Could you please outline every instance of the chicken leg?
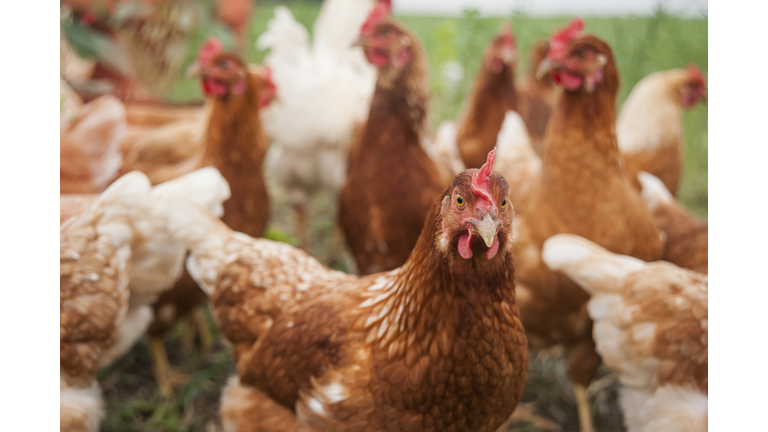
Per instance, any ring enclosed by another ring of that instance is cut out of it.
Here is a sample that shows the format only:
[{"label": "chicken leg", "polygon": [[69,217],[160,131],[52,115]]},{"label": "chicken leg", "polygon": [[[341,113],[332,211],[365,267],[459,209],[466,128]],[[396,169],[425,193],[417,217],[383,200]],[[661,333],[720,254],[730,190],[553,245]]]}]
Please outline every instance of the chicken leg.
[{"label": "chicken leg", "polygon": [[580,425],[580,432],[595,432],[591,412],[589,399],[586,392],[586,388],[582,385],[574,382],[573,387],[574,393],[577,406]]},{"label": "chicken leg", "polygon": [[152,352],[154,368],[154,374],[161,396],[168,399],[172,398],[174,394],[173,386],[186,384],[189,380],[189,376],[172,370],[170,365],[164,343],[161,337],[150,337],[150,344]]},{"label": "chicken leg", "polygon": [[303,202],[292,205],[296,214],[297,234],[299,238],[300,244],[300,248],[306,252],[310,254],[309,247],[309,243],[307,231],[306,206]]}]

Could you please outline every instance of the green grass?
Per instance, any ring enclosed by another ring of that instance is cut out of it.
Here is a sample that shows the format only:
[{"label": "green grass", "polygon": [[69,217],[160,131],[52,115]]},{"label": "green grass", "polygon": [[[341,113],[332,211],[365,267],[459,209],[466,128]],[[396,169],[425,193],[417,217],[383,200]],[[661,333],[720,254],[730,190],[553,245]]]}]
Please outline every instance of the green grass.
[{"label": "green grass", "polygon": [[[211,325],[217,341],[212,352],[202,357],[198,352],[182,353],[180,339],[187,326],[180,324],[165,337],[172,365],[191,375],[191,382],[177,390],[177,399],[163,402],[157,395],[152,373],[148,343],[143,339],[123,358],[99,374],[107,405],[107,415],[102,426],[102,431],[218,431],[218,402],[223,385],[234,370],[228,348],[218,338],[215,326]],[[653,71],[682,67],[691,62],[697,63],[706,74],[708,57],[707,19],[681,19],[659,12],[653,17],[598,18],[586,17],[586,30],[604,39],[612,46],[621,75],[620,106],[636,82]],[[489,38],[501,28],[502,18],[484,18],[471,11],[462,18],[397,17],[420,36],[430,60],[434,126],[443,120],[456,118],[478,66],[481,54]],[[556,421],[567,431],[578,430],[575,404],[566,376],[561,352],[556,350],[532,358],[529,379],[523,401],[536,403],[537,414]],[[681,201],[700,216],[707,217],[708,121],[706,106],[699,106],[684,115],[686,156],[683,182],[679,194]],[[335,196],[320,192],[309,205],[311,252],[319,259],[343,270],[348,264],[349,255],[334,256],[330,246],[335,217]],[[511,12],[509,16],[521,51],[518,74],[527,68],[527,50],[531,43],[567,22],[569,17],[535,18]],[[593,412],[598,430],[614,431],[623,430],[621,416],[616,401],[616,382],[604,367],[597,378],[608,386],[593,397]],[[295,245],[294,216],[285,196],[273,193],[271,197],[272,215],[268,237]],[[191,40],[187,63],[192,64],[198,46],[209,33],[217,34],[228,45],[232,40],[221,25],[204,21]],[[169,97],[174,100],[201,99],[197,81],[183,78],[170,90]],[[297,20],[310,29],[319,11],[318,3],[292,2],[289,6]],[[273,15],[274,3],[259,1],[250,37],[253,42],[266,28],[266,23]],[[447,83],[439,71],[443,63],[457,61],[464,69],[464,79],[453,85]],[[265,54],[251,45],[248,55],[249,62],[260,62]],[[528,425],[517,430],[535,431],[539,429]]]}]

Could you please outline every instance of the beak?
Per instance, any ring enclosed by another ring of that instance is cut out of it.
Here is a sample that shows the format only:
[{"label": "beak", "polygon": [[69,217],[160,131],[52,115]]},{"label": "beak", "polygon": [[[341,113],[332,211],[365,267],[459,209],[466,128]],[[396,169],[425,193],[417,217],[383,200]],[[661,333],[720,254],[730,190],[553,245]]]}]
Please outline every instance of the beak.
[{"label": "beak", "polygon": [[514,48],[509,48],[502,50],[500,58],[507,64],[510,64],[516,61],[518,57],[518,53],[516,49]]},{"label": "beak", "polygon": [[708,94],[707,89],[702,89],[700,98],[703,103],[707,103],[708,101]]},{"label": "beak", "polygon": [[476,222],[472,222],[472,225],[475,230],[483,239],[487,247],[491,247],[495,238],[497,233],[497,229],[500,223],[498,221],[494,221],[490,215],[491,214],[486,213],[485,217],[482,221]]},{"label": "beak", "polygon": [[200,76],[203,70],[203,66],[198,63],[194,63],[194,64],[190,66],[186,73],[187,77],[196,77]]},{"label": "beak", "polygon": [[553,70],[559,66],[559,62],[552,60],[548,58],[544,58],[546,59],[542,60],[537,69],[535,75],[536,79],[540,79]]},{"label": "beak", "polygon": [[356,47],[361,46],[359,47],[364,47],[368,45],[369,39],[367,36],[362,36],[361,34],[351,45],[351,47]]}]

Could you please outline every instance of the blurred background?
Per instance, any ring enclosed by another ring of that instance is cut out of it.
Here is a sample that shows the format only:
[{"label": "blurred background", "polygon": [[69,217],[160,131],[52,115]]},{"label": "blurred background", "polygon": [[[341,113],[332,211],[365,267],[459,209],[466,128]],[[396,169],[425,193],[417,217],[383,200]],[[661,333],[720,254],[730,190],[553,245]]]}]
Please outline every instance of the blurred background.
[{"label": "blurred background", "polygon": [[[433,103],[433,125],[457,116],[477,70],[484,47],[506,20],[510,20],[520,54],[517,75],[528,69],[528,49],[535,40],[542,39],[577,15],[585,19],[587,31],[600,37],[612,46],[621,77],[617,110],[637,82],[651,73],[696,63],[707,76],[708,66],[708,25],[706,0],[622,0],[474,0],[394,0],[392,14],[416,33],[421,40],[429,57]],[[129,354],[98,375],[107,405],[107,417],[102,424],[102,431],[220,431],[217,416],[220,389],[234,370],[227,347],[221,342],[211,321],[211,328],[218,342],[210,353],[186,352],[181,348],[182,329],[168,333],[166,339],[171,363],[189,375],[189,380],[177,392],[175,400],[162,400],[157,393],[152,375],[150,350],[145,340],[138,343]],[[186,77],[183,72],[193,63],[199,46],[208,35],[218,36],[228,49],[236,49],[237,39],[232,26],[222,19],[217,0],[176,1],[180,6],[167,14],[177,25],[180,36],[173,41],[180,63],[158,87],[159,97],[169,102],[202,101],[198,81]],[[531,373],[523,400],[534,404],[538,415],[552,420],[564,430],[578,430],[577,415],[561,352],[543,352],[531,363]],[[678,197],[689,209],[706,219],[708,212],[708,107],[700,103],[684,116],[685,170]],[[246,53],[248,63],[260,63],[267,53],[256,48],[254,42],[265,29],[277,5],[284,4],[311,33],[322,1],[256,1],[250,22],[245,24]],[[91,1],[62,2],[61,27],[62,35],[79,55],[88,58],[110,50],[109,41],[89,24],[93,17],[72,14],[66,6]],[[623,431],[621,414],[616,401],[615,379],[605,368],[590,389],[595,398],[595,422],[599,431]],[[311,253],[325,263],[334,222],[335,197],[320,193],[309,206],[315,214],[309,215]],[[290,205],[273,194],[272,215],[268,237],[298,245]],[[99,12],[104,20],[129,20],[131,10],[120,7]],[[526,431],[549,430],[546,425],[518,424],[513,429]],[[349,260],[345,254],[334,266],[343,269]]]}]

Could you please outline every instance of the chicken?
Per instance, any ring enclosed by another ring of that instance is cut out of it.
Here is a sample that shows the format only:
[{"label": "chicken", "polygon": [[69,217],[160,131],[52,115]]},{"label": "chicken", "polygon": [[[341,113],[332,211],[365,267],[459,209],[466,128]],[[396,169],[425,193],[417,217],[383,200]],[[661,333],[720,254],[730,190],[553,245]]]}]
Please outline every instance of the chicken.
[{"label": "chicken", "polygon": [[529,71],[517,80],[515,84],[518,98],[518,110],[527,128],[533,148],[538,155],[542,154],[542,146],[547,124],[555,101],[556,93],[552,78],[548,75],[536,77],[536,71],[539,65],[546,57],[549,50],[549,43],[545,40],[538,40],[529,49]]},{"label": "chicken", "polygon": [[[311,47],[306,29],[294,19],[290,11],[285,6],[276,6],[275,15],[257,41],[257,47],[270,50],[263,63],[272,69],[277,90],[277,100],[261,113],[268,134],[273,140],[266,164],[270,176],[284,189],[297,216],[297,231],[302,249],[308,250],[309,240],[306,224],[306,205],[310,196],[322,189],[338,194],[346,176],[349,148],[355,133],[365,120],[375,82],[375,68],[366,62],[359,48],[350,48],[358,32],[375,2],[371,0],[331,0],[323,2],[320,14],[315,24],[314,39]],[[334,109],[327,109],[331,101]]]},{"label": "chicken", "polygon": [[493,431],[508,418],[520,399],[528,370],[526,341],[515,303],[514,271],[511,258],[513,213],[507,199],[508,185],[498,173],[492,173],[493,151],[482,168],[463,171],[433,203],[414,251],[403,266],[390,272],[360,277],[330,270],[302,251],[282,243],[250,238],[231,230],[205,212],[182,202],[167,201],[177,235],[188,242],[191,252],[186,267],[210,295],[219,328],[234,347],[238,373],[222,394],[221,417],[226,431],[354,430],[391,431]]},{"label": "chicken", "polygon": [[[119,148],[120,142],[125,135],[126,126],[125,111],[121,102],[112,96],[105,95],[77,109],[78,101],[71,95],[62,103],[67,105],[67,110],[62,113],[60,143],[60,193],[98,193],[103,191],[118,175],[122,160]],[[62,80],[62,94],[66,91]]]},{"label": "chicken", "polygon": [[681,267],[690,269],[708,275],[708,224],[688,211],[681,203],[676,200],[657,177],[641,171],[637,176],[642,186],[642,196],[652,213],[656,226],[664,236],[664,243],[662,259]]},{"label": "chicken", "polygon": [[362,27],[358,43],[364,47],[367,59],[379,69],[376,85],[367,121],[350,151],[347,178],[340,196],[339,220],[359,270],[362,275],[396,268],[404,264],[416,243],[430,207],[449,181],[429,156],[422,144],[430,132],[430,95],[428,81],[428,64],[420,42],[414,34],[399,22],[387,18],[388,9],[386,5],[378,4]]},{"label": "chicken", "polygon": [[105,352],[115,345],[120,337],[120,327],[125,319],[129,298],[128,281],[131,246],[135,226],[148,212],[150,204],[150,186],[148,180],[138,172],[117,181],[83,211],[69,218],[60,228],[60,425],[62,431],[98,431],[103,412],[101,392],[95,377]]},{"label": "chicken", "polygon": [[[170,289],[181,274],[186,247],[167,230],[167,209],[157,213],[157,205],[172,199],[184,198],[217,215],[223,214],[222,202],[230,195],[227,183],[215,168],[205,168],[151,189],[148,178],[140,172],[132,172],[120,178],[101,195],[61,195],[61,299],[62,429],[72,430],[98,430],[101,397],[95,378],[96,370],[107,366],[130,349],[149,326],[152,316],[150,306],[162,291]],[[90,421],[87,429],[75,425]]]},{"label": "chicken", "polygon": [[488,152],[494,148],[506,111],[517,110],[517,98],[514,79],[514,70],[517,63],[518,53],[515,40],[509,22],[505,22],[502,31],[493,38],[486,48],[472,89],[457,123],[457,144],[465,167],[476,168],[482,165]]},{"label": "chicken", "polygon": [[646,77],[637,83],[623,105],[617,121],[618,146],[622,157],[626,174],[637,190],[641,190],[637,177],[638,171],[645,171],[659,178],[674,197],[677,192],[681,179],[684,146],[682,138],[682,108],[692,108],[699,100],[707,101],[707,87],[700,70],[694,65],[690,65],[685,69],[679,69],[657,72]]},{"label": "chicken", "polygon": [[543,259],[551,269],[564,273],[591,294],[586,310],[595,323],[593,332],[598,351],[607,365],[618,375],[621,384],[619,401],[624,415],[625,424],[629,432],[708,431],[708,277],[665,262],[645,263],[635,258],[614,254],[578,236],[562,234],[548,239],[544,244]]},{"label": "chicken", "polygon": [[594,431],[585,390],[600,363],[592,337],[592,323],[584,308],[589,297],[582,289],[564,276],[548,269],[541,260],[541,247],[547,238],[560,233],[578,234],[615,252],[650,261],[658,260],[661,255],[661,240],[648,209],[622,173],[614,129],[615,123],[615,106],[619,77],[611,48],[603,41],[591,34],[582,33],[584,22],[576,19],[565,28],[552,34],[549,54],[539,67],[538,74],[550,73],[563,89],[558,95],[545,135],[540,175],[533,179],[525,201],[514,204],[517,217],[516,243],[513,249],[517,271],[519,304],[528,339],[533,348],[542,348],[557,344],[565,345],[569,373],[573,383],[582,431]]},{"label": "chicken", "polygon": [[[261,169],[268,144],[259,119],[259,110],[270,102],[274,93],[268,71],[261,69],[256,73],[251,73],[246,65],[234,55],[224,52],[222,42],[210,37],[201,48],[192,73],[200,76],[203,90],[211,100],[207,123],[203,137],[204,142],[190,159],[174,164],[158,164],[147,161],[123,167],[123,170],[141,168],[155,184],[204,166],[215,166],[230,185],[231,198],[224,202],[224,222],[233,229],[255,237],[263,235],[269,216],[269,198]],[[178,320],[191,313],[197,329],[205,329],[200,333],[202,349],[206,350],[211,340],[206,327],[201,325],[202,316],[196,310],[207,303],[206,296],[188,275],[184,274],[172,289],[164,292],[153,305],[154,319],[148,330],[156,366],[155,373],[162,394],[167,397],[172,394],[173,384],[184,378],[170,369],[161,336]]]}]

